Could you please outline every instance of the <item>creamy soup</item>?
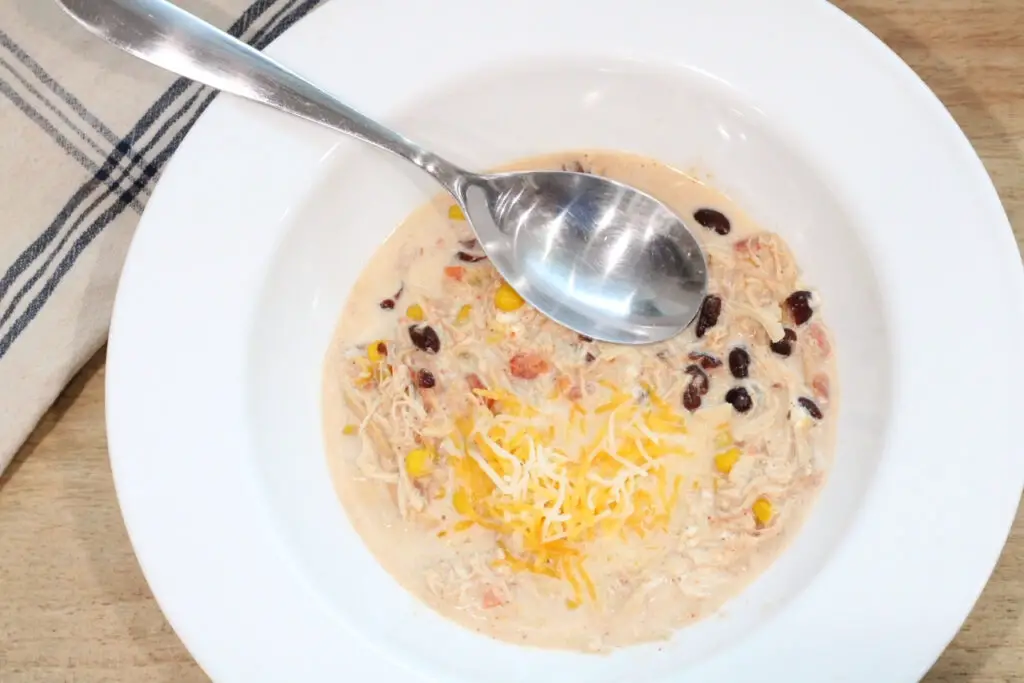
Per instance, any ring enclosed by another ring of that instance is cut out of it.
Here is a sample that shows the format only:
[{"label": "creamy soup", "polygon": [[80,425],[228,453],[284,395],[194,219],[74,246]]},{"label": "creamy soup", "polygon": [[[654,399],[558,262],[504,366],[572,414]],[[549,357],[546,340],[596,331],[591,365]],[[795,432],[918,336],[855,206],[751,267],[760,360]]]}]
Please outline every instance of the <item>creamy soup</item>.
[{"label": "creamy soup", "polygon": [[815,292],[805,284],[786,244],[709,186],[656,161],[627,154],[596,151],[558,154],[524,161],[511,168],[562,168],[604,175],[648,191],[688,220],[709,257],[710,292],[693,327],[666,343],[632,347],[594,342],[552,322],[524,303],[486,260],[460,210],[440,196],[408,217],[375,254],[351,292],[325,365],[324,410],[329,462],[337,492],[353,524],[382,565],[400,584],[440,613],[473,630],[507,641],[546,647],[596,651],[668,637],[673,630],[713,612],[757,576],[795,534],[824,480],[831,461],[837,399],[832,344]]}]

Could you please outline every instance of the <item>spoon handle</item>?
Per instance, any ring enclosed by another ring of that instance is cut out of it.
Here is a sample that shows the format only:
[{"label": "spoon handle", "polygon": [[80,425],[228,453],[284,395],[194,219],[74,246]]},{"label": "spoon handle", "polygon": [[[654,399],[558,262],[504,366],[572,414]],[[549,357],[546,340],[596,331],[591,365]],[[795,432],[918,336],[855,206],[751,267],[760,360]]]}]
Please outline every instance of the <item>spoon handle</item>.
[{"label": "spoon handle", "polygon": [[297,74],[244,43],[165,0],[58,0],[64,9],[88,30],[132,55],[177,74],[219,90],[261,103],[350,135],[411,161],[431,175],[449,191],[454,193],[466,172],[346,105]]}]

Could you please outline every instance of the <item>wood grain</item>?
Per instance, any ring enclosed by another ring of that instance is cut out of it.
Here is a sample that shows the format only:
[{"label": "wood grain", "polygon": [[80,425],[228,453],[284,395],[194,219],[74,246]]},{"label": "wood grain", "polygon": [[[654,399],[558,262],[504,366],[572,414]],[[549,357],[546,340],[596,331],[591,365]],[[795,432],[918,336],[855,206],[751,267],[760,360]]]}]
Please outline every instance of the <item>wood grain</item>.
[{"label": "wood grain", "polygon": [[[134,682],[187,683],[207,680],[166,623],[143,580],[131,550],[114,497],[107,459],[103,420],[104,352],[100,352],[78,375],[43,420],[0,481],[0,683],[57,682]],[[995,181],[1015,229],[1019,246],[1024,243],[1024,30],[1024,4],[1019,0],[847,0],[836,3],[878,35],[917,71],[946,104],[978,150]],[[938,682],[990,683],[1024,681],[1024,519],[1021,514],[992,579],[964,627],[925,680]]]}]

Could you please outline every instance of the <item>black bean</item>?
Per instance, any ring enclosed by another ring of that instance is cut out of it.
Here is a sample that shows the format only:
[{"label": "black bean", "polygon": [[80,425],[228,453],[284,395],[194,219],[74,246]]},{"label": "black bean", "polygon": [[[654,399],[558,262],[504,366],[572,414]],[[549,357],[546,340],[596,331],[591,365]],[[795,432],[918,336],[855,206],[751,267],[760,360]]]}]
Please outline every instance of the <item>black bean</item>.
[{"label": "black bean", "polygon": [[595,359],[596,361],[596,356],[592,353],[591,352],[587,352],[585,356],[585,362],[588,363],[592,363]]},{"label": "black bean", "polygon": [[719,211],[708,208],[700,208],[693,214],[696,221],[704,227],[713,230],[720,235],[727,235],[731,230],[731,224],[727,217]]},{"label": "black bean", "polygon": [[428,325],[413,325],[409,327],[409,335],[412,342],[417,348],[429,353],[437,353],[440,349],[440,340],[435,330]]},{"label": "black bean", "polygon": [[429,371],[425,369],[420,369],[417,374],[417,385],[421,388],[427,389],[432,388],[436,385],[436,380],[433,374]]},{"label": "black bean", "polygon": [[742,387],[734,387],[727,392],[725,396],[725,400],[734,407],[737,412],[744,413],[748,412],[752,407],[752,399],[746,388]]},{"label": "black bean", "polygon": [[748,377],[749,373],[749,367],[751,360],[749,354],[745,349],[737,347],[731,350],[728,358],[729,362],[730,371],[733,376],[738,379],[742,379]]},{"label": "black bean", "polygon": [[390,310],[395,308],[397,300],[398,300],[404,291],[404,282],[394,295],[381,301],[379,307],[385,310]]},{"label": "black bean", "polygon": [[699,395],[703,396],[708,392],[710,380],[708,376],[700,366],[693,364],[684,369],[686,373],[691,376],[689,386],[695,387]]},{"label": "black bean", "polygon": [[795,291],[784,301],[797,325],[801,325],[810,320],[813,314],[813,310],[810,304],[811,293],[807,291]]},{"label": "black bean", "polygon": [[578,334],[578,338],[581,342],[588,343],[592,342],[595,340],[593,338],[586,335],[580,334]]},{"label": "black bean", "polygon": [[716,295],[708,295],[702,303],[698,316],[695,333],[697,338],[702,338],[708,329],[712,328],[717,324],[722,308],[722,301],[720,297]]},{"label": "black bean", "polygon": [[821,420],[823,417],[823,413],[817,404],[811,399],[804,397],[799,397],[797,400],[800,405],[806,410],[811,417],[817,420]]},{"label": "black bean", "polygon": [[686,374],[690,375],[690,380],[683,393],[682,400],[683,405],[688,411],[693,412],[700,407],[702,401],[701,397],[707,394],[709,387],[709,379],[707,375],[699,365],[691,364],[685,370]]},{"label": "black bean", "polygon": [[698,362],[703,369],[707,370],[714,369],[722,365],[722,361],[715,356],[702,352],[691,352],[687,355],[689,359]]},{"label": "black bean", "polygon": [[698,389],[693,384],[689,384],[683,392],[682,402],[685,409],[691,412],[695,411],[701,406],[702,400]]},{"label": "black bean", "polygon": [[784,357],[789,357],[792,353],[793,347],[793,343],[797,341],[797,335],[791,328],[785,328],[783,339],[775,342],[771,342],[770,347],[773,352]]},{"label": "black bean", "polygon": [[377,353],[381,356],[388,356],[388,350],[387,346],[385,342],[378,342],[376,346]]},{"label": "black bean", "polygon": [[478,262],[484,260],[487,258],[485,255],[480,255],[468,253],[463,251],[459,251],[456,255],[459,260],[465,262],[471,262],[469,263]]}]

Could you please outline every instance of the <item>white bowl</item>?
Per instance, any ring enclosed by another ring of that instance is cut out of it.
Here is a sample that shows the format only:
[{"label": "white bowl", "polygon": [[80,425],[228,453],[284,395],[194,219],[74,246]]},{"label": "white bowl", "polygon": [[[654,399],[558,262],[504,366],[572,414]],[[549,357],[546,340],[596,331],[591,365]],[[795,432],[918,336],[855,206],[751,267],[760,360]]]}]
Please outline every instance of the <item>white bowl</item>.
[{"label": "white bowl", "polygon": [[680,632],[670,641],[600,656],[533,650],[492,641],[446,621],[408,595],[381,569],[350,525],[331,488],[321,437],[320,381],[324,353],[346,295],[363,265],[393,226],[438,189],[408,164],[322,129],[224,96],[196,126],[160,181],[133,242],[117,299],[108,359],[108,423],[112,463],[125,520],[145,574],[172,624],[202,666],[217,681],[439,680],[452,681],[737,681],[757,672],[763,681],[916,681],[952,637],[979,593],[1005,540],[1024,481],[1021,448],[1011,432],[1024,372],[1017,348],[1024,333],[1024,286],[1008,224],[983,168],[948,114],[907,67],[859,26],[824,2],[741,0],[615,3],[610,0],[492,3],[449,0],[443,6],[382,0],[375,3],[330,3],[275,44],[268,52],[422,143],[474,169],[529,155],[572,148],[612,148],[647,154],[705,178],[790,242],[810,282],[819,286],[837,342],[842,401],[836,464],[819,502],[796,542],[770,570],[714,617]]}]

